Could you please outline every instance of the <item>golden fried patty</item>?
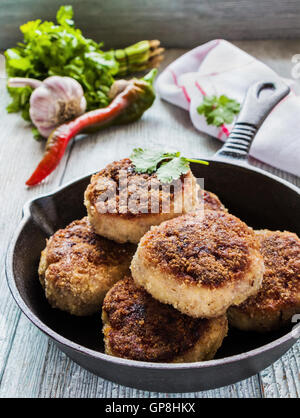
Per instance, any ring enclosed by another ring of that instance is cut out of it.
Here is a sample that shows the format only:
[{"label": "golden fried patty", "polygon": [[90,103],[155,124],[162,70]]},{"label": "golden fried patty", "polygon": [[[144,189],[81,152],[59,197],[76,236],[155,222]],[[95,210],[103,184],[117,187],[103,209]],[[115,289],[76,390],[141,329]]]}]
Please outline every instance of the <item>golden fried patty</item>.
[{"label": "golden fried patty", "polygon": [[229,315],[231,325],[243,330],[251,330],[261,332],[273,330],[278,328],[290,321],[293,315],[300,312],[300,240],[296,234],[288,232],[261,230],[262,231],[255,231],[260,243],[260,249],[264,259],[265,267],[265,271],[261,288],[256,295],[249,298],[239,306],[230,308]]},{"label": "golden fried patty", "polygon": [[96,235],[92,229],[87,217],[80,220],[74,221],[64,229],[58,230],[48,241],[46,247],[42,253],[39,268],[39,276],[49,302],[52,306],[79,316],[94,314],[100,309],[104,296],[111,286],[128,272],[131,259],[136,247],[130,244],[121,245]]},{"label": "golden fried patty", "polygon": [[227,211],[223,204],[221,202],[217,195],[209,191],[200,188],[198,194],[199,204],[203,203],[204,209],[209,210],[216,210]]},{"label": "golden fried patty", "polygon": [[127,277],[114,285],[104,299],[102,315],[104,326],[105,353],[112,355],[135,360],[158,362],[190,362],[212,359],[227,333],[227,320],[225,315],[214,319],[195,319],[182,314],[171,306],[160,303],[141,287],[136,285],[131,277]]},{"label": "golden fried patty", "polygon": [[136,172],[131,160],[127,158],[110,164],[98,173],[91,177],[91,181],[85,193],[85,203],[90,221],[97,233],[108,238],[122,243],[127,242],[138,243],[141,237],[149,230],[151,226],[159,224],[163,221],[191,211],[195,210],[198,201],[197,192],[199,188],[194,177],[190,171],[171,184],[161,184],[155,174],[140,174]]},{"label": "golden fried patty", "polygon": [[253,230],[236,217],[223,211],[215,211],[205,210],[201,217],[199,213],[184,215],[165,222],[159,226],[153,227],[141,240],[136,253],[132,259],[131,270],[135,282],[143,287],[155,298],[162,302],[171,304],[177,309],[190,316],[210,318],[224,314],[229,306],[239,304],[257,291],[261,284],[264,269],[263,260],[259,250],[259,246]]}]

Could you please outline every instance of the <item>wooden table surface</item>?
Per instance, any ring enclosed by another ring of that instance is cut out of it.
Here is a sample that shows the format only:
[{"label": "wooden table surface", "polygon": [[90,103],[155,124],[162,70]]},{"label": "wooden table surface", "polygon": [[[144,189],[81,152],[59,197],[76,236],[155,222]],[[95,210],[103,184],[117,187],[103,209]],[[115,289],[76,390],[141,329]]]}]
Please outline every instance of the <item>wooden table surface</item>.
[{"label": "wooden table surface", "polygon": [[[30,129],[18,114],[7,114],[5,109],[8,99],[5,89],[5,81],[2,77],[0,81],[0,116],[1,120],[0,141],[0,190],[1,202],[0,231],[1,235],[0,246],[1,269],[0,274],[0,397],[90,397],[211,397],[299,397],[300,392],[299,371],[299,358],[300,344],[295,344],[291,350],[274,364],[251,378],[223,388],[201,392],[185,394],[150,393],[121,386],[99,378],[78,366],[64,354],[22,314],[10,295],[6,282],[4,262],[6,249],[14,230],[21,218],[21,210],[25,201],[53,190],[57,187],[74,179],[101,168],[111,161],[127,156],[134,146],[157,146],[168,143],[172,148],[181,150],[185,156],[209,157],[221,146],[218,141],[196,131],[193,127],[186,112],[157,99],[154,105],[144,116],[142,120],[129,126],[118,128],[111,128],[101,133],[92,135],[83,141],[79,140],[71,143],[59,168],[42,185],[29,190],[25,188],[24,182],[31,172],[42,155],[43,145],[33,140]],[[290,77],[292,65],[290,57],[299,52],[299,41],[244,41],[235,43],[268,64],[282,76]],[[252,162],[300,186],[300,179],[254,161]],[[166,55],[164,66],[183,53],[185,50],[169,50]]]}]

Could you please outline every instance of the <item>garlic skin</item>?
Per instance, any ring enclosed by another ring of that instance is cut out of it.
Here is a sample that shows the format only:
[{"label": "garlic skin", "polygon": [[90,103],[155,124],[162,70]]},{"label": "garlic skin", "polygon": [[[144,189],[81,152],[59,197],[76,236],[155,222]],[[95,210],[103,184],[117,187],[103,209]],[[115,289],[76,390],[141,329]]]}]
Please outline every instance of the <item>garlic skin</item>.
[{"label": "garlic skin", "polygon": [[110,99],[113,99],[119,94],[123,91],[124,91],[127,86],[131,83],[131,80],[119,79],[114,82],[110,88],[108,95]]},{"label": "garlic skin", "polygon": [[53,130],[58,126],[84,113],[86,109],[86,101],[82,87],[76,80],[70,77],[52,76],[43,81],[32,93],[30,99],[30,116],[33,123],[37,128],[42,136],[48,137]]}]

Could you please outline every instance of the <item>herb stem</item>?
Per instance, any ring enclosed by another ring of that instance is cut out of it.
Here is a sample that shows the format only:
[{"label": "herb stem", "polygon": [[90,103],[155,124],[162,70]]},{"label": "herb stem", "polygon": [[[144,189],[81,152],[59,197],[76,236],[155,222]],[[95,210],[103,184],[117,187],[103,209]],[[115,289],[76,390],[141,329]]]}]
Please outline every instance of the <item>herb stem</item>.
[{"label": "herb stem", "polygon": [[186,158],[186,159],[188,162],[197,163],[205,165],[209,165],[209,162],[207,161],[196,159],[192,159]]}]

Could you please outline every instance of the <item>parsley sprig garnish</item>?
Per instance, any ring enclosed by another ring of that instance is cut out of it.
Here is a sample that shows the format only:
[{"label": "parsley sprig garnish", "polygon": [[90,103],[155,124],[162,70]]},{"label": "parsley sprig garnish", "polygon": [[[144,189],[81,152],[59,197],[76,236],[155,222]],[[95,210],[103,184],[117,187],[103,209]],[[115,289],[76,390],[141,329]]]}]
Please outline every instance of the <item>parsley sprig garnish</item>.
[{"label": "parsley sprig garnish", "polygon": [[205,117],[208,125],[214,125],[218,127],[222,126],[225,123],[232,123],[234,119],[234,116],[240,112],[240,105],[235,99],[231,99],[224,95],[218,96],[205,96],[201,105],[197,107],[198,114],[203,114]]},{"label": "parsley sprig garnish", "polygon": [[170,183],[174,180],[178,179],[182,174],[186,174],[190,168],[190,162],[193,162],[208,165],[208,161],[190,159],[183,157],[180,152],[176,152],[170,153],[157,150],[144,149],[140,148],[134,148],[130,157],[136,172],[151,174],[155,172],[159,180],[163,183]]}]

